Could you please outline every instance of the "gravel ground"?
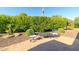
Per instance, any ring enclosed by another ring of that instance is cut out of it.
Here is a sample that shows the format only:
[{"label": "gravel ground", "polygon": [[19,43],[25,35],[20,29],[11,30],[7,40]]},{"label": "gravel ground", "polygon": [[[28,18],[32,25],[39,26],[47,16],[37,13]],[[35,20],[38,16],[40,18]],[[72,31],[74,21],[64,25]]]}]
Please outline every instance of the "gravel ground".
[{"label": "gravel ground", "polygon": [[[31,51],[79,51],[79,32],[78,34],[79,30],[79,29],[74,29],[76,30],[69,30],[63,35],[74,38],[75,40],[72,45],[68,45],[57,41],[55,40],[50,41],[37,46],[31,49],[28,50]],[[63,39],[64,41],[64,38]]]},{"label": "gravel ground", "polygon": [[[2,39],[2,38],[0,38],[0,51],[79,51],[79,33],[77,33],[78,32],[78,30],[74,32],[73,30],[71,33],[70,33],[70,30],[69,33],[67,32],[65,36],[67,35],[68,36],[70,35],[72,37],[72,36],[75,36],[74,40],[75,39],[75,40],[72,45],[64,44],[63,42],[60,42],[56,40],[50,39],[50,38],[46,39],[45,37],[44,39],[41,40],[38,40],[38,41],[34,42],[33,43],[28,40],[27,39],[24,35],[21,35],[21,36],[17,37],[16,38],[14,37],[14,38],[10,38],[10,39]],[[76,35],[76,33],[78,34]],[[64,40],[64,38],[63,39]],[[67,33],[68,33],[68,34]],[[70,34],[69,33],[70,33]],[[75,34],[74,33],[75,33]],[[72,34],[73,34],[73,35]]]}]

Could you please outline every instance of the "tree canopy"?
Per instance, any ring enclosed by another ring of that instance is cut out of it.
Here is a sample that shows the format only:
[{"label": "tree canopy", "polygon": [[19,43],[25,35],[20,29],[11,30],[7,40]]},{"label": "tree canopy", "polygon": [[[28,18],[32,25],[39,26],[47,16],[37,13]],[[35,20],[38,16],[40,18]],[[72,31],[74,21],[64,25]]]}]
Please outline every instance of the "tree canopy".
[{"label": "tree canopy", "polygon": [[75,27],[78,28],[79,28],[79,17],[75,17],[74,24],[75,22]]},{"label": "tree canopy", "polygon": [[[14,32],[24,32],[29,29],[32,29],[37,32],[43,32],[47,30],[58,29],[59,28],[63,28],[67,26],[68,26],[69,21],[68,23],[69,19],[60,15],[53,15],[52,17],[42,16],[28,16],[28,15],[24,13],[20,13],[19,15],[13,16],[4,15],[0,15],[0,33],[6,32],[8,30]],[[75,20],[75,24],[78,24],[76,25],[78,28],[79,24],[78,21],[79,23],[79,18],[76,18]]]}]

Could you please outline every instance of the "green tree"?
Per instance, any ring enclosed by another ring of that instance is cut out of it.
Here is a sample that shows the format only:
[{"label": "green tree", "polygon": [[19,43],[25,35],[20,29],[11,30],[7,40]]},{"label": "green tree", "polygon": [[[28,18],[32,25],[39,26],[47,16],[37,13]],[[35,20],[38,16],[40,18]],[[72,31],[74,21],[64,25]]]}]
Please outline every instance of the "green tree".
[{"label": "green tree", "polygon": [[30,24],[29,26],[30,21],[30,17],[29,17],[25,14],[24,13],[20,13],[17,17],[16,15],[16,27],[15,25],[16,31],[23,32],[21,31],[25,31],[29,28]]},{"label": "green tree", "polygon": [[67,19],[66,19],[60,15],[55,15],[51,17],[51,21],[52,25],[51,23],[52,26],[50,26],[54,29],[63,28],[67,25]]},{"label": "green tree", "polygon": [[76,17],[74,21],[76,29],[77,28],[79,28],[79,17]]},{"label": "green tree", "polygon": [[9,22],[9,16],[5,15],[0,15],[0,33],[1,33],[5,32],[6,28],[6,26]]}]

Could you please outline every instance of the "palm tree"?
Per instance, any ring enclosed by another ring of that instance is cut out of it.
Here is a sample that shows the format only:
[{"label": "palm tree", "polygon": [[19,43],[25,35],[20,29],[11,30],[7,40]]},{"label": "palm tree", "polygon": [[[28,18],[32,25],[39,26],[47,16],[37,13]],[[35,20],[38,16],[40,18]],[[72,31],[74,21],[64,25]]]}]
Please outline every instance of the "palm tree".
[{"label": "palm tree", "polygon": [[42,16],[44,16],[44,8],[42,8]]}]

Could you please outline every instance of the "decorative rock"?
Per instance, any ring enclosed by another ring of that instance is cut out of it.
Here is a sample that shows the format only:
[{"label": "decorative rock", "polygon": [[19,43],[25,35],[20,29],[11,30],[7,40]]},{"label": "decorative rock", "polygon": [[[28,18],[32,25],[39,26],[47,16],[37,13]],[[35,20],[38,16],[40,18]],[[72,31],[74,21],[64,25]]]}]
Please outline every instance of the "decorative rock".
[{"label": "decorative rock", "polygon": [[22,35],[21,33],[14,33],[15,38],[16,37]]},{"label": "decorative rock", "polygon": [[6,36],[2,36],[2,38],[6,39],[9,38],[14,37],[14,35],[4,35]]}]

